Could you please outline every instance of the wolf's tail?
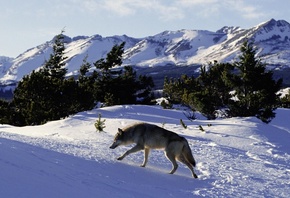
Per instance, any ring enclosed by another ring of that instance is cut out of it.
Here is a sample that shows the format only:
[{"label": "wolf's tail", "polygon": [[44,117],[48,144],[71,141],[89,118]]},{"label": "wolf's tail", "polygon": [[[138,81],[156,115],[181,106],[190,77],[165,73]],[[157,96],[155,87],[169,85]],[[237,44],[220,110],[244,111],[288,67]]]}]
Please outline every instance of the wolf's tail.
[{"label": "wolf's tail", "polygon": [[186,160],[195,167],[196,166],[196,162],[192,154],[191,149],[186,139],[184,138],[183,142],[184,144],[182,151],[182,153],[185,159]]}]

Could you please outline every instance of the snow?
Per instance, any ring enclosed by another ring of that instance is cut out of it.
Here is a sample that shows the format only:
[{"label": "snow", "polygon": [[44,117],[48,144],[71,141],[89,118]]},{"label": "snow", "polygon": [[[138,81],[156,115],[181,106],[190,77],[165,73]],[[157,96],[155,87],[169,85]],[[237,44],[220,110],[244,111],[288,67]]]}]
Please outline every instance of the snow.
[{"label": "snow", "polygon": [[280,92],[279,90],[277,94],[280,94],[280,98],[282,98],[286,96],[286,95],[290,93],[289,90],[290,92],[290,88],[289,87],[287,88],[281,89]]},{"label": "snow", "polygon": [[[182,110],[165,110],[158,106],[123,105],[102,108],[80,113],[62,120],[54,121],[38,126],[17,127],[6,125],[0,125],[0,168],[0,189],[1,197],[40,197],[44,198],[53,197],[167,197],[288,197],[290,190],[290,122],[290,109],[278,109],[276,117],[270,124],[265,124],[253,117],[210,120],[204,119],[200,114],[196,114],[197,120],[189,121]],[[200,178],[193,179],[189,170],[181,163],[175,174],[170,175],[171,163],[167,160],[162,151],[152,151],[149,156],[149,161],[146,168],[139,167],[143,160],[143,152],[127,156],[122,162],[115,159],[131,146],[119,147],[113,150],[109,148],[118,129],[136,122],[146,122],[154,124],[175,132],[185,137],[189,143],[197,163],[195,171]],[[96,132],[94,124],[100,112],[105,122],[105,132]],[[181,118],[187,126],[186,130],[180,124]],[[201,125],[206,132],[198,130]]]}]

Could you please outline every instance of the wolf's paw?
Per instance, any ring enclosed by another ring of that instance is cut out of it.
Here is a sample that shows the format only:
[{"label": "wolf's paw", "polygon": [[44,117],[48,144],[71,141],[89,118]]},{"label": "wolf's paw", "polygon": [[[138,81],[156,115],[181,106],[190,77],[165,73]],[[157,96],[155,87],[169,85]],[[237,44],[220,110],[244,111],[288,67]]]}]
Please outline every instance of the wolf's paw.
[{"label": "wolf's paw", "polygon": [[124,158],[122,157],[118,157],[117,160],[122,160]]}]

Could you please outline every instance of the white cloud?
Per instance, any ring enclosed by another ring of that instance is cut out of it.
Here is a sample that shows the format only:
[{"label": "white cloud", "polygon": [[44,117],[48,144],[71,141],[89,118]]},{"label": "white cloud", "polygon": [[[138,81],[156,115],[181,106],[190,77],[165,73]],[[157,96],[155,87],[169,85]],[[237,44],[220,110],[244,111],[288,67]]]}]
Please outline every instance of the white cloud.
[{"label": "white cloud", "polygon": [[226,5],[227,3],[228,9],[231,9],[235,11],[239,14],[244,18],[249,19],[253,19],[258,18],[265,15],[264,14],[263,11],[259,10],[259,6],[257,5],[254,6],[254,5],[244,0],[227,0]]},{"label": "white cloud", "polygon": [[104,7],[105,9],[113,12],[121,16],[125,16],[132,15],[136,13],[136,5],[138,5],[136,1],[134,0],[121,0],[117,1],[111,0],[106,0],[108,1],[104,1]]},{"label": "white cloud", "polygon": [[85,0],[81,1],[75,1],[76,6],[77,5],[80,5],[81,10],[82,9],[84,9],[85,13],[87,11],[92,12],[96,12],[97,10],[101,10],[101,3],[98,2],[100,1],[90,0]]},{"label": "white cloud", "polygon": [[160,4],[156,4],[151,8],[155,11],[154,12],[158,13],[159,11],[159,18],[166,21],[174,19],[183,19],[185,17],[185,13],[183,11],[180,7],[177,7],[173,5],[165,5],[158,3]]},{"label": "white cloud", "polygon": [[177,3],[175,4],[179,4],[183,6],[187,6],[202,5],[206,5],[215,3],[222,2],[218,0],[180,0],[175,2]]},{"label": "white cloud", "polygon": [[[251,0],[252,1],[246,0],[180,0],[180,6],[181,6],[188,9],[198,9],[199,16],[210,17],[208,16],[213,16],[219,14],[223,14],[228,11],[233,12],[245,19],[252,19],[261,17],[265,15],[262,8],[261,10],[259,4],[258,4]],[[177,1],[175,5],[178,5]]]},{"label": "white cloud", "polygon": [[[104,10],[109,13],[117,15],[121,17],[128,16],[133,16],[139,13],[144,11],[150,14],[154,14],[158,16],[158,18],[164,20],[179,19],[184,17],[184,14],[181,8],[174,3],[177,1],[173,1],[173,3],[169,3],[169,1],[165,0],[84,0],[78,2],[82,4],[83,8],[91,12],[95,12],[99,11]],[[75,0],[73,1],[77,1],[79,0]]]},{"label": "white cloud", "polygon": [[157,0],[122,0],[114,1],[116,0],[105,0],[105,5],[106,9],[118,14],[122,16],[132,15],[137,13],[140,10],[144,10],[148,12],[152,12],[153,14],[157,14],[160,19],[165,20],[175,19],[175,18],[179,19],[184,17],[183,13],[181,9],[173,5],[168,4],[163,1]]},{"label": "white cloud", "polygon": [[188,13],[197,13],[199,16],[208,18],[209,17],[214,17],[222,14],[227,11],[234,12],[241,17],[247,19],[257,18],[265,15],[259,8],[253,1],[241,0],[174,0],[170,1],[166,0],[81,0],[70,0],[73,2],[82,5],[83,8],[91,12],[105,11],[105,12],[120,16],[120,17],[133,16],[137,15],[141,12],[147,12],[147,14],[156,15],[160,20],[167,21],[177,19],[183,19],[187,17]]}]

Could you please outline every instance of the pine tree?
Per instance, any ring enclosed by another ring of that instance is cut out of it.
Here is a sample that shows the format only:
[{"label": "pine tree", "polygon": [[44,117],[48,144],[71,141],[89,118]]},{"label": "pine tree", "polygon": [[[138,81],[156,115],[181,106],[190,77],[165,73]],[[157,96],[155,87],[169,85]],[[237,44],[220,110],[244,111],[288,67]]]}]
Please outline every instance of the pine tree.
[{"label": "pine tree", "polygon": [[188,75],[183,75],[179,78],[175,79],[169,79],[166,77],[165,77],[163,89],[164,96],[169,98],[169,100],[173,103],[180,103],[185,104],[191,106],[192,109],[196,109],[191,105],[189,97],[189,94],[194,92],[197,91],[198,87],[196,81],[196,80],[193,76],[191,77],[186,76]]},{"label": "pine tree", "polygon": [[110,78],[112,77],[112,75],[116,74],[117,71],[110,70],[115,67],[122,65],[122,57],[124,50],[125,42],[123,42],[119,45],[114,45],[110,52],[107,54],[106,59],[101,59],[95,62],[94,64],[96,68],[101,70],[102,75],[103,79]]},{"label": "pine tree", "polygon": [[132,83],[137,84],[135,92],[136,99],[135,97],[135,102],[145,104],[150,104],[154,97],[154,95],[152,92],[152,88],[155,86],[153,80],[151,76],[141,75],[139,75],[138,81],[136,78],[135,82]]},{"label": "pine tree", "polygon": [[120,75],[121,71],[122,70],[113,70],[111,69],[117,66],[121,66],[122,62],[122,57],[124,50],[125,42],[124,42],[119,45],[114,45],[110,52],[107,54],[106,59],[103,58],[95,62],[94,65],[96,69],[100,70],[100,75],[95,75],[97,74],[93,72],[95,79],[96,77],[94,85],[95,91],[94,96],[96,96],[96,100],[104,102],[106,97],[107,102],[109,101],[110,105],[119,103],[116,94],[113,89],[115,84],[114,79],[115,77]]},{"label": "pine tree", "polygon": [[284,108],[290,108],[290,89],[289,89],[287,94],[279,100],[282,100],[280,101],[281,105],[280,106]]},{"label": "pine tree", "polygon": [[182,103],[183,88],[180,82],[180,79],[176,79],[165,77],[163,87],[163,94],[170,102],[175,103]]},{"label": "pine tree", "polygon": [[1,99],[0,100],[0,124],[10,124],[10,118],[11,114],[9,106],[9,102],[5,101]]},{"label": "pine tree", "polygon": [[94,125],[98,133],[99,132],[103,132],[103,131],[106,126],[105,125],[106,119],[102,120],[101,119],[101,114],[98,115],[98,121],[97,119]]},{"label": "pine tree", "polygon": [[66,57],[64,57],[64,36],[61,31],[61,33],[55,37],[53,48],[53,52],[51,55],[49,60],[45,62],[44,67],[38,71],[34,71],[29,75],[25,76],[19,83],[14,93],[13,102],[14,107],[18,110],[24,121],[19,125],[41,124],[51,120],[55,120],[67,116],[70,111],[68,109],[68,105],[71,104],[69,99],[65,95],[65,79],[66,69],[64,68],[65,64]]},{"label": "pine tree", "polygon": [[230,104],[230,111],[233,116],[255,116],[263,121],[267,123],[271,121],[275,116],[274,110],[276,109],[278,100],[277,91],[280,89],[282,82],[281,78],[276,82],[273,78],[273,73],[270,71],[266,71],[266,67],[256,56],[256,51],[253,46],[253,44],[247,41],[242,44],[241,50],[242,54],[239,61],[235,63],[235,68],[237,69],[237,73],[232,79],[230,84],[233,87],[235,100]]},{"label": "pine tree", "polygon": [[228,76],[232,69],[232,65],[225,63],[219,63],[215,61],[213,64],[209,63],[207,71],[205,66],[201,66],[201,72],[199,76],[196,80],[197,85],[198,89],[190,94],[189,95],[190,101],[193,106],[195,106],[195,109],[202,113],[206,117],[209,119],[216,119],[216,110],[220,110],[222,108],[226,107],[230,98],[229,91],[230,93],[230,88],[226,85],[225,76]]},{"label": "pine tree", "polygon": [[14,95],[12,103],[23,118],[23,122],[19,123],[19,125],[23,125],[40,124],[44,123],[45,121],[53,119],[55,116],[55,107],[53,98],[54,94],[56,88],[51,86],[51,82],[49,78],[43,75],[43,73],[33,71],[30,75],[24,77],[19,83],[17,87],[14,92]]},{"label": "pine tree", "polygon": [[108,105],[127,104],[132,104],[136,103],[138,98],[142,98],[142,102],[147,102],[151,99],[150,95],[151,93],[151,89],[154,85],[152,78],[144,76],[139,76],[138,80],[136,73],[131,66],[125,66],[123,69],[115,67],[121,66],[122,62],[122,56],[124,51],[125,41],[119,45],[113,46],[112,50],[108,53],[106,58],[98,60],[94,64],[97,69],[101,71],[99,74],[93,73],[94,85],[94,95],[96,100],[104,102]]},{"label": "pine tree", "polygon": [[65,45],[64,47],[64,34],[63,36],[64,31],[61,32],[61,33],[57,35],[54,39],[53,49],[53,53],[50,56],[49,60],[45,62],[42,72],[44,72],[46,76],[50,76],[50,77],[63,80],[65,77],[66,72],[67,74],[67,69],[64,67],[66,63],[65,60],[68,58],[64,56]]},{"label": "pine tree", "polygon": [[94,107],[95,105],[94,88],[94,84],[95,80],[98,78],[98,74],[95,70],[91,75],[88,74],[90,67],[91,69],[91,64],[88,62],[87,61],[88,56],[87,55],[84,59],[79,71],[80,74],[78,78],[77,85],[79,89],[78,94],[79,102],[84,110],[88,110]]},{"label": "pine tree", "polygon": [[214,63],[210,63],[206,66],[202,66],[200,74],[196,79],[194,76],[190,77],[183,75],[177,79],[171,79],[165,78],[163,91],[165,96],[170,98],[174,103],[181,103],[191,108],[191,110],[200,112],[209,119],[216,119],[216,110],[226,107],[229,102],[230,98],[230,94],[229,93],[231,90],[228,84],[227,80],[231,78],[231,73],[233,69],[232,65],[228,63],[219,63],[215,60]]}]

